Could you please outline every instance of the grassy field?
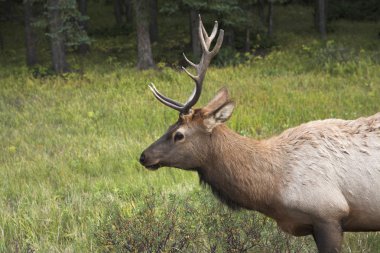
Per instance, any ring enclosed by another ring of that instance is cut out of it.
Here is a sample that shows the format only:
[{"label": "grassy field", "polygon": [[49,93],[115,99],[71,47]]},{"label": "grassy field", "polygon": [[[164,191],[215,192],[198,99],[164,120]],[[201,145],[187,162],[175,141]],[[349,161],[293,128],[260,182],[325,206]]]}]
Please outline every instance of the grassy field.
[{"label": "grassy field", "polygon": [[[93,62],[94,58],[82,59],[73,57],[71,60],[83,68],[82,72],[39,78],[34,78],[32,73],[20,64],[19,58],[10,56],[12,51],[3,52],[0,73],[0,208],[0,252],[82,252],[129,251],[128,244],[143,252],[149,247],[154,250],[196,252],[240,252],[245,249],[255,252],[312,252],[316,250],[311,237],[294,238],[279,232],[272,221],[254,212],[228,210],[217,202],[207,190],[198,185],[197,174],[166,168],[151,173],[138,164],[138,158],[142,150],[165,131],[169,124],[176,120],[177,113],[159,104],[147,88],[148,82],[154,82],[164,94],[184,101],[192,89],[192,83],[184,73],[162,66],[156,71],[138,72],[128,63],[116,58]],[[332,117],[350,119],[373,114],[380,111],[380,41],[377,35],[378,24],[370,23],[338,22],[332,24],[334,31],[327,43],[316,42],[314,34],[307,33],[300,27],[286,28],[287,18],[280,16],[277,22],[283,26],[277,34],[279,43],[267,57],[248,57],[247,61],[230,67],[210,68],[205,83],[204,91],[198,105],[204,105],[220,87],[227,86],[237,105],[229,126],[241,134],[260,139],[275,135],[288,128],[307,121]],[[380,252],[380,233],[358,233],[345,235],[344,252]],[[102,39],[94,44],[103,44]]]}]

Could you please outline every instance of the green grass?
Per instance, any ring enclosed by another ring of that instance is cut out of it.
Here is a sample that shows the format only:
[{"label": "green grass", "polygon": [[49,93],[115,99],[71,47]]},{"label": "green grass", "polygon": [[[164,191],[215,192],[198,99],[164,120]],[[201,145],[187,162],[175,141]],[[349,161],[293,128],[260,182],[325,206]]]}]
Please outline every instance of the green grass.
[{"label": "green grass", "polygon": [[[0,208],[0,252],[99,252],[119,250],[132,234],[137,246],[142,234],[155,235],[160,232],[151,224],[164,229],[171,224],[166,220],[175,219],[176,226],[167,246],[173,245],[180,239],[192,240],[187,250],[209,252],[214,244],[221,253],[232,248],[228,239],[231,231],[240,235],[239,242],[247,243],[247,235],[253,235],[253,252],[312,252],[316,250],[311,238],[291,238],[279,232],[273,222],[253,212],[226,210],[206,190],[200,187],[195,173],[166,168],[151,173],[138,164],[138,157],[143,149],[162,134],[178,117],[177,113],[159,104],[147,88],[148,82],[154,82],[163,93],[182,101],[190,94],[193,84],[184,73],[165,67],[155,71],[137,72],[130,63],[118,57],[103,57],[109,53],[97,49],[87,60],[72,56],[71,62],[81,68],[83,72],[36,79],[22,64],[22,55],[15,44],[15,52],[9,49],[2,53],[0,76]],[[380,44],[375,32],[378,27],[373,23],[336,22],[332,26],[334,30],[327,44],[316,42],[316,35],[304,30],[310,23],[294,25],[292,29],[286,26],[288,16],[278,15],[277,47],[266,58],[250,58],[248,62],[225,68],[209,68],[199,106],[204,105],[220,87],[227,86],[238,106],[228,125],[241,134],[260,139],[278,134],[285,129],[307,121],[332,117],[350,119],[373,114],[380,111]],[[345,235],[344,252],[376,252],[380,250],[380,233],[349,233]],[[309,17],[309,11],[301,8],[286,8],[278,11]],[[98,39],[94,47],[100,49],[105,41]],[[251,232],[244,224],[252,225],[256,230]],[[172,216],[165,216],[166,210],[172,210]]]},{"label": "green grass", "polygon": [[[111,206],[133,206],[142,201],[142,196],[152,192],[168,193],[189,196],[199,187],[194,173],[165,168],[155,172],[149,172],[140,166],[137,159],[141,151],[164,132],[168,125],[176,120],[176,113],[159,104],[148,91],[146,84],[152,80],[165,94],[184,100],[193,85],[184,74],[167,68],[158,71],[138,72],[133,69],[115,68],[111,71],[94,69],[88,69],[84,75],[70,74],[64,77],[52,77],[44,79],[33,79],[27,71],[21,71],[16,75],[9,75],[3,78],[0,92],[1,148],[0,156],[2,179],[0,190],[2,211],[0,215],[0,224],[3,235],[0,239],[0,248],[3,252],[31,248],[42,252],[61,251],[89,251],[97,249],[94,233]],[[255,59],[252,63],[243,66],[218,69],[213,68],[209,71],[200,105],[205,104],[221,86],[227,86],[237,102],[237,108],[229,125],[238,132],[257,138],[263,138],[276,134],[289,127],[311,120],[330,117],[351,118],[368,115],[380,111],[380,78],[378,65],[365,64],[365,72],[346,75],[332,75],[325,71],[294,73],[286,62],[302,61],[292,53],[280,51],[265,59]],[[372,243],[367,242],[356,245],[356,236],[347,236],[347,247],[366,247]],[[367,238],[366,234],[359,239]],[[371,240],[379,240],[378,236]]]}]

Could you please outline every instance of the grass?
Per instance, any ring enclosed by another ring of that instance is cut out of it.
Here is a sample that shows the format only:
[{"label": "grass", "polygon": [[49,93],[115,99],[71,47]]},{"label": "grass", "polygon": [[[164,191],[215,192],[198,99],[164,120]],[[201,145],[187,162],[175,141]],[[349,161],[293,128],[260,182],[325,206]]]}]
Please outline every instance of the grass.
[{"label": "grass", "polygon": [[[128,62],[112,57],[105,61],[99,61],[100,53],[85,59],[73,57],[71,61],[83,68],[83,72],[37,78],[20,63],[20,56],[9,51],[4,52],[0,72],[0,170],[1,174],[0,193],[0,252],[98,252],[127,250],[126,241],[143,248],[145,238],[151,239],[157,250],[161,241],[157,227],[172,233],[165,245],[167,252],[182,241],[187,242],[186,251],[233,251],[243,244],[253,252],[312,252],[316,250],[311,238],[293,238],[279,232],[273,222],[253,212],[243,211],[231,211],[223,207],[204,189],[198,185],[198,178],[194,173],[165,168],[151,173],[138,164],[138,157],[142,150],[165,131],[169,124],[176,120],[177,113],[157,103],[146,86],[151,80],[166,95],[184,101],[194,85],[185,74],[163,66],[157,71],[137,72]],[[222,68],[210,68],[205,81],[204,91],[198,105],[204,105],[220,87],[227,86],[238,105],[228,125],[241,134],[260,139],[275,135],[288,128],[307,121],[332,117],[350,119],[380,112],[380,78],[379,41],[372,33],[379,27],[372,23],[337,22],[333,24],[334,32],[326,44],[315,41],[315,34],[302,32],[299,26],[293,31],[278,27],[278,46],[266,58],[250,57],[248,62]],[[380,250],[380,233],[346,233],[343,252],[376,252]],[[281,10],[302,14],[302,8]],[[279,15],[278,24],[286,23],[285,15]],[[356,34],[345,32],[355,30]]]}]

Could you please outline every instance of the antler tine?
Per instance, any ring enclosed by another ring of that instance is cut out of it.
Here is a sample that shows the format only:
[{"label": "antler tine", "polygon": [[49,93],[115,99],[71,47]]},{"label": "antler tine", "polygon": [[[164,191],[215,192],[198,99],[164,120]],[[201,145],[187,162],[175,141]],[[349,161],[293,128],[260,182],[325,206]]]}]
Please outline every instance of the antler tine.
[{"label": "antler tine", "polygon": [[163,95],[157,90],[153,83],[151,83],[148,85],[150,89],[156,98],[162,103],[176,110],[180,111],[183,109],[184,105]]},{"label": "antler tine", "polygon": [[212,59],[219,51],[223,41],[224,31],[220,29],[220,32],[215,46],[211,52],[209,50],[211,43],[215,37],[218,29],[218,24],[216,20],[212,31],[209,37],[205,28],[202,22],[200,14],[199,17],[199,38],[202,48],[202,54],[201,58],[200,63],[196,64],[189,60],[183,52],[183,55],[188,64],[195,68],[197,73],[196,75],[189,72],[186,68],[182,67],[183,70],[193,79],[195,83],[195,87],[191,95],[187,101],[184,105],[176,101],[165,96],[158,91],[152,82],[149,86],[155,97],[162,103],[178,111],[182,114],[186,114],[190,111],[192,106],[197,102],[201,94],[203,81],[208,67]]},{"label": "antler tine", "polygon": [[197,68],[198,65],[193,63],[194,62],[191,62],[186,56],[184,52],[183,55],[185,59],[192,67]]},{"label": "antler tine", "polygon": [[183,70],[196,82],[197,82],[199,78],[197,77],[199,76],[196,76],[190,73],[186,68],[182,66],[182,70]]},{"label": "antler tine", "polygon": [[221,47],[223,41],[224,35],[224,30],[221,29],[218,37],[217,42],[215,46],[211,52],[211,55],[214,56],[218,53]]},{"label": "antler tine", "polygon": [[189,103],[194,97],[196,93],[196,90],[198,89],[194,88],[191,95],[189,97],[185,104],[185,105]]},{"label": "antler tine", "polygon": [[[199,16],[199,37],[200,43],[204,52],[208,52],[209,46],[206,42],[205,40],[208,40],[208,36],[206,31],[203,25],[200,15]],[[211,44],[210,42],[209,44]]]},{"label": "antler tine", "polygon": [[204,26],[202,20],[201,22],[201,18],[199,14],[199,21],[200,19],[199,26],[199,34],[200,40],[205,40],[206,45],[207,49],[208,50],[210,46],[210,42],[208,34]]},{"label": "antler tine", "polygon": [[183,104],[181,104],[181,103],[167,97],[160,93],[156,88],[152,82],[149,86],[154,92],[155,93],[164,100],[165,100],[170,103],[174,104],[178,106],[182,106],[183,108]]},{"label": "antler tine", "polygon": [[208,36],[208,34],[201,20],[200,14],[199,16],[199,21],[200,19],[199,26],[199,31],[201,35],[203,36],[199,35],[201,41],[202,39],[205,41],[206,49],[209,50],[211,43],[215,37],[217,33],[218,26],[218,22],[216,21],[215,21],[213,29],[210,36]]},{"label": "antler tine", "polygon": [[216,20],[211,34],[209,37],[210,40],[212,41],[215,37],[217,33],[218,26],[218,22]]}]

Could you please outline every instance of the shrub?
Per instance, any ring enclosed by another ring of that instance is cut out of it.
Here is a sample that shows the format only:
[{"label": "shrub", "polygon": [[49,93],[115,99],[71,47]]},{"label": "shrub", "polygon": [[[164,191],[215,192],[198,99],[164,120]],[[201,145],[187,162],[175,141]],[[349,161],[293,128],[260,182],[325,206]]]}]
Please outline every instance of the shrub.
[{"label": "shrub", "polygon": [[343,44],[337,43],[333,40],[328,41],[324,42],[313,41],[310,45],[303,45],[300,53],[302,56],[306,56],[304,67],[309,70],[313,69],[317,69],[329,72],[330,74],[339,75],[347,75],[359,73],[357,72],[361,70],[361,65],[366,64],[364,65],[368,66],[375,62],[377,58],[376,55],[370,55],[366,54],[364,50],[357,51],[357,50],[344,46]]},{"label": "shrub", "polygon": [[137,207],[129,208],[115,206],[111,207],[96,231],[97,242],[102,251],[112,252],[204,252],[309,252],[313,243],[307,239],[296,239],[279,231],[274,223],[269,219],[262,216],[255,212],[239,210],[233,211],[217,201],[211,194],[196,190],[185,197],[173,194],[167,196],[152,194],[145,196],[143,201]]},{"label": "shrub", "polygon": [[131,210],[116,206],[112,207],[100,227],[97,231],[96,236],[102,249],[107,252],[179,252],[190,247],[197,235],[199,228],[198,224],[193,224],[191,216],[193,212],[192,207],[186,204],[186,201],[178,201],[174,195],[171,195],[167,198],[153,194],[146,196],[143,202]]}]

